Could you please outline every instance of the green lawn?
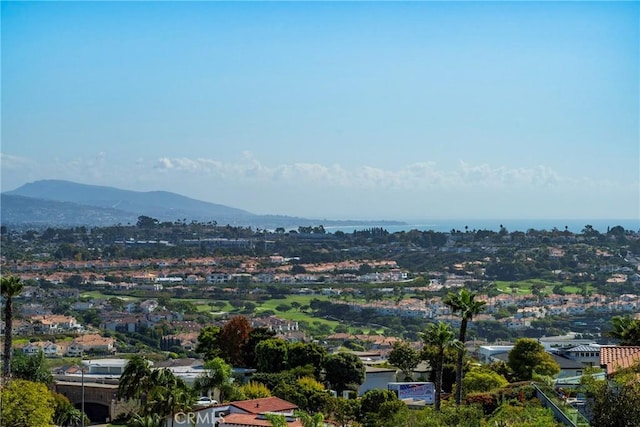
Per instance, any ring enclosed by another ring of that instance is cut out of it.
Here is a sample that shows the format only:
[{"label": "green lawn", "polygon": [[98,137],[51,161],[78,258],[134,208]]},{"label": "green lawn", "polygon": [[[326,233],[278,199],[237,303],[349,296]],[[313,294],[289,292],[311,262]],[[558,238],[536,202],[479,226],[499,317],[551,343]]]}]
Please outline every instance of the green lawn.
[{"label": "green lawn", "polygon": [[527,279],[529,280],[515,281],[495,281],[497,287],[501,292],[511,294],[512,292],[513,286],[517,286],[517,293],[521,295],[527,295],[532,293],[532,286],[535,284],[539,284],[545,286],[542,290],[543,293],[551,293],[554,286],[562,283],[558,281],[550,281],[539,279]]},{"label": "green lawn", "polygon": [[105,294],[100,291],[87,291],[81,293],[80,296],[82,298],[105,299],[109,299],[115,297],[120,299],[124,301],[136,301],[141,298],[127,295],[109,295]]},{"label": "green lawn", "polygon": [[[247,301],[256,305],[255,313],[259,315],[262,312],[269,310],[273,311],[280,318],[291,321],[306,322],[310,324],[321,325],[327,325],[332,329],[341,323],[336,321],[314,317],[309,313],[292,308],[291,310],[285,312],[275,309],[280,305],[285,304],[291,306],[294,302],[302,306],[309,305],[312,299],[327,300],[329,297],[317,295],[289,295],[285,298],[281,299],[273,299],[266,301]],[[192,302],[195,305],[198,312],[228,312],[231,314],[238,313],[241,311],[232,306],[229,302],[225,301],[225,306],[221,308],[213,304],[217,301],[190,298],[180,300]]]},{"label": "green lawn", "polygon": [[56,367],[66,366],[71,365],[80,365],[81,361],[81,358],[61,357],[57,358],[45,358],[45,366],[50,369]]},{"label": "green lawn", "polygon": [[341,323],[337,321],[314,317],[307,312],[293,309],[285,312],[276,310],[276,307],[282,304],[290,305],[294,302],[296,302],[302,306],[308,305],[312,299],[324,300],[328,300],[329,297],[317,295],[290,295],[283,299],[274,299],[266,301],[261,304],[257,304],[256,311],[258,315],[260,311],[271,310],[279,317],[291,321],[306,322],[310,324],[322,325],[326,325],[333,329]]},{"label": "green lawn", "polygon": [[191,300],[195,305],[198,312],[213,312],[215,313],[223,311],[224,312],[231,311],[233,308],[229,303],[225,301],[225,306],[219,307],[210,302],[205,302],[205,300],[199,300]]},{"label": "green lawn", "polygon": [[104,298],[109,298],[101,292],[99,291],[85,291],[87,292],[82,292],[80,295],[81,298],[93,298],[97,299]]},{"label": "green lawn", "polygon": [[[553,281],[538,279],[527,279],[529,280],[515,281],[496,281],[495,283],[498,289],[503,293],[512,294],[513,286],[516,286],[518,296],[519,295],[528,295],[532,294],[532,286],[535,284],[539,284],[545,286],[540,290],[544,294],[549,294],[553,293],[553,288],[558,285],[561,285],[563,290],[567,293],[579,293],[583,290],[581,287],[570,285],[564,285],[564,283],[560,281]],[[588,284],[586,289],[593,291],[594,289],[593,284]]]}]

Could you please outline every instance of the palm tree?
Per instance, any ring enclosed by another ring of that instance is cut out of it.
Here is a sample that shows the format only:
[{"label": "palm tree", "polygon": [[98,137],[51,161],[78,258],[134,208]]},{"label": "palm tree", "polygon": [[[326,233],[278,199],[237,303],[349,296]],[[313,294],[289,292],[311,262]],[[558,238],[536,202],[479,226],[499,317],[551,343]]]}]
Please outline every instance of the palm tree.
[{"label": "palm tree", "polygon": [[166,397],[165,404],[171,415],[171,426],[174,427],[175,416],[177,413],[190,411],[195,398],[191,389],[187,387],[185,383],[182,380],[177,387],[170,389]]},{"label": "palm tree", "polygon": [[82,423],[82,419],[84,415],[80,410],[75,408],[72,404],[69,404],[60,410],[56,409],[56,413],[54,416],[54,420],[55,424],[63,427],[76,426],[80,425]]},{"label": "palm tree", "polygon": [[208,395],[215,389],[219,389],[219,398],[220,402],[224,402],[224,388],[230,383],[232,375],[232,367],[221,358],[218,357],[206,362],[204,366],[205,370],[204,374],[195,379],[194,389],[201,390]]},{"label": "palm tree", "polygon": [[13,298],[20,294],[24,286],[24,284],[19,277],[12,276],[1,276],[0,289],[1,295],[5,297],[5,336],[3,362],[4,364],[3,374],[7,379],[11,374],[12,338],[13,318]]},{"label": "palm tree", "polygon": [[129,421],[127,424],[127,427],[164,427],[164,419],[157,414],[145,415],[135,414]]},{"label": "palm tree", "polygon": [[285,416],[280,414],[270,413],[265,413],[264,415],[265,417],[270,423],[272,427],[288,427],[288,424]]},{"label": "palm tree", "polygon": [[176,413],[189,411],[194,400],[194,396],[183,380],[176,377],[169,371],[170,375],[165,372],[159,375],[165,383],[158,383],[154,384],[149,392],[148,404],[143,408],[143,412],[149,415],[157,414],[162,417],[171,416],[171,425],[174,426],[175,417]]},{"label": "palm tree", "polygon": [[442,322],[428,324],[429,325],[421,335],[424,343],[435,348],[436,352],[433,358],[430,362],[435,370],[435,399],[434,406],[436,411],[440,410],[443,376],[444,354],[446,349],[451,348],[455,348],[459,346],[459,341],[455,339],[455,334],[450,325]]},{"label": "palm tree", "polygon": [[303,411],[295,411],[294,414],[301,422],[303,427],[324,427],[324,416],[322,413],[318,413],[311,415]]},{"label": "palm tree", "polygon": [[144,356],[138,355],[134,355],[127,364],[119,381],[117,394],[119,399],[140,399],[149,389],[149,384],[152,373],[148,360]]},{"label": "palm tree", "polygon": [[624,316],[613,316],[611,319],[612,330],[606,333],[606,335],[619,340],[619,345],[626,346],[640,345],[640,321],[629,316],[628,314]]},{"label": "palm tree", "polygon": [[463,360],[465,351],[464,344],[466,337],[468,323],[472,318],[483,310],[487,301],[475,301],[476,294],[463,288],[457,294],[453,293],[449,293],[443,301],[446,305],[450,307],[454,313],[459,313],[461,319],[461,323],[458,340],[462,344],[458,350],[456,365],[456,380],[455,403],[459,406],[461,402],[462,392],[462,376]]}]

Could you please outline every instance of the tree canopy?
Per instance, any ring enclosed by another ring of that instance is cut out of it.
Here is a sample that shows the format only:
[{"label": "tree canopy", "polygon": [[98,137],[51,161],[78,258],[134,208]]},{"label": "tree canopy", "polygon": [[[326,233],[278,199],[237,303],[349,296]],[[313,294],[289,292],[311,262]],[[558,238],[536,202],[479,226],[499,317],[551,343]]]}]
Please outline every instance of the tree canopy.
[{"label": "tree canopy", "polygon": [[288,343],[282,339],[276,338],[272,338],[260,342],[256,345],[255,352],[257,364],[257,369],[261,372],[272,373],[276,373],[287,369],[288,359]]},{"label": "tree canopy", "polygon": [[27,355],[20,351],[16,351],[16,353],[12,359],[12,377],[35,382],[39,382],[48,385],[54,380],[50,370],[46,366],[44,358],[44,353],[41,351],[34,355]]},{"label": "tree canopy", "polygon": [[419,352],[414,349],[405,341],[396,341],[393,346],[393,348],[389,354],[388,358],[388,362],[392,365],[400,369],[406,378],[411,378],[411,372],[417,366],[420,361],[420,357]]},{"label": "tree canopy", "polygon": [[633,371],[625,372],[624,371],[614,376],[613,381],[601,380],[596,380],[591,382],[587,387],[592,401],[591,407],[593,414],[592,425],[600,427],[630,427],[640,425],[640,383],[637,379],[638,373]]},{"label": "tree canopy", "polygon": [[2,404],[0,408],[0,413],[3,426],[12,427],[43,426],[49,426],[53,424],[53,417],[55,409],[55,401],[53,396],[44,384],[19,379],[15,379],[5,384],[0,392],[0,400]]},{"label": "tree canopy", "polygon": [[255,368],[257,364],[255,353],[255,349],[258,343],[267,339],[273,338],[275,336],[275,332],[265,327],[258,327],[251,330],[248,337],[246,341],[242,347],[242,358],[247,368],[248,367]]},{"label": "tree canopy", "polygon": [[352,353],[342,352],[328,356],[325,365],[326,379],[336,391],[340,392],[347,389],[354,390],[365,381],[365,368],[363,363],[357,356]]},{"label": "tree canopy", "polygon": [[559,365],[554,361],[552,357],[537,340],[528,338],[519,338],[515,343],[513,349],[509,352],[508,359],[508,366],[514,373],[516,379],[522,381],[531,380],[534,372],[547,376],[554,376],[558,374],[560,370]]},{"label": "tree canopy", "polygon": [[242,350],[243,346],[248,339],[252,328],[248,319],[244,316],[233,316],[220,330],[218,341],[218,345],[220,349],[221,356],[225,361],[233,366],[244,366],[243,355]]},{"label": "tree canopy", "polygon": [[208,325],[204,327],[198,335],[198,342],[195,351],[203,355],[204,360],[210,360],[216,357],[219,357],[221,353],[219,345],[220,327]]},{"label": "tree canopy", "polygon": [[288,352],[288,364],[289,368],[294,368],[309,365],[313,366],[315,375],[318,379],[328,356],[327,351],[324,347],[317,343],[308,343],[298,342],[289,345]]},{"label": "tree canopy", "polygon": [[481,367],[475,368],[467,372],[463,380],[463,386],[465,393],[480,392],[487,392],[497,388],[505,387],[508,383],[505,377],[487,367]]}]

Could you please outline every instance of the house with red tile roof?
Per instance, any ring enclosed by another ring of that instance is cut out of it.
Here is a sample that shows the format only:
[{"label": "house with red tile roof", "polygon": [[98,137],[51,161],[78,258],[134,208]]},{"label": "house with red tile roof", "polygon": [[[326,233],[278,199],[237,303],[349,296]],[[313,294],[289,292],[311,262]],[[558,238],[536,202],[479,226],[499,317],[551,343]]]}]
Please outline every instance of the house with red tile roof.
[{"label": "house with red tile roof", "polygon": [[604,346],[600,348],[600,366],[606,370],[607,376],[610,376],[623,369],[632,367],[640,363],[640,346]]},{"label": "house with red tile roof", "polygon": [[270,426],[271,424],[264,415],[266,413],[272,413],[284,415],[286,417],[288,426],[295,427],[301,427],[302,425],[294,416],[294,411],[299,407],[292,403],[276,397],[270,397],[266,398],[256,399],[234,402],[229,405],[229,415],[224,416],[218,427],[254,427]]},{"label": "house with red tile roof", "polygon": [[271,426],[265,415],[267,413],[284,415],[286,419],[288,427],[302,427],[302,423],[295,417],[294,412],[299,407],[292,403],[276,397],[263,398],[213,405],[198,409],[191,412],[178,414],[173,420],[173,425],[177,426],[202,427],[215,425],[219,427],[264,427]]},{"label": "house with red tile roof", "polygon": [[80,326],[74,316],[46,314],[47,315],[32,315],[29,319],[36,329],[42,333],[60,333],[60,332],[76,330]]},{"label": "house with red tile roof", "polygon": [[74,339],[68,348],[66,355],[72,357],[77,357],[81,356],[86,352],[91,351],[103,354],[111,353],[115,352],[115,339],[108,337],[103,337],[98,334],[87,334]]},{"label": "house with red tile roof", "polygon": [[266,398],[262,398],[242,401],[232,402],[230,405],[230,413],[260,414],[268,412],[269,413],[277,413],[285,415],[293,415],[294,410],[298,409],[297,405],[277,397],[270,397]]},{"label": "house with red tile roof", "polygon": [[[230,414],[230,415],[223,417],[218,425],[220,427],[265,427],[272,426],[272,424],[264,415],[244,414]],[[291,417],[286,417],[288,427],[302,427],[302,423],[298,419]]]}]

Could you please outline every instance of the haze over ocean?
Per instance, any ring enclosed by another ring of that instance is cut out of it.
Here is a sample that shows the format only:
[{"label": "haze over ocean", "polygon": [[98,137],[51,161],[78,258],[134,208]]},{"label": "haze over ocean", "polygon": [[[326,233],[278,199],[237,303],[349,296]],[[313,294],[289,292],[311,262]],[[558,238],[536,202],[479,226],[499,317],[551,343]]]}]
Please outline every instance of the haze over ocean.
[{"label": "haze over ocean", "polygon": [[324,228],[329,232],[342,231],[349,234],[355,230],[362,230],[374,227],[381,227],[391,233],[416,229],[422,231],[432,230],[439,232],[448,232],[453,229],[463,231],[467,225],[469,231],[478,230],[488,230],[499,231],[501,224],[510,232],[515,231],[521,231],[525,232],[530,229],[551,231],[554,227],[562,231],[567,227],[571,233],[580,233],[589,224],[596,230],[602,233],[606,233],[608,229],[620,225],[626,230],[640,232],[640,219],[533,219],[529,220],[515,219],[438,219],[436,220],[424,220],[408,221],[403,225],[393,225],[385,226],[377,225],[373,222],[364,222],[356,226],[330,226]]}]

